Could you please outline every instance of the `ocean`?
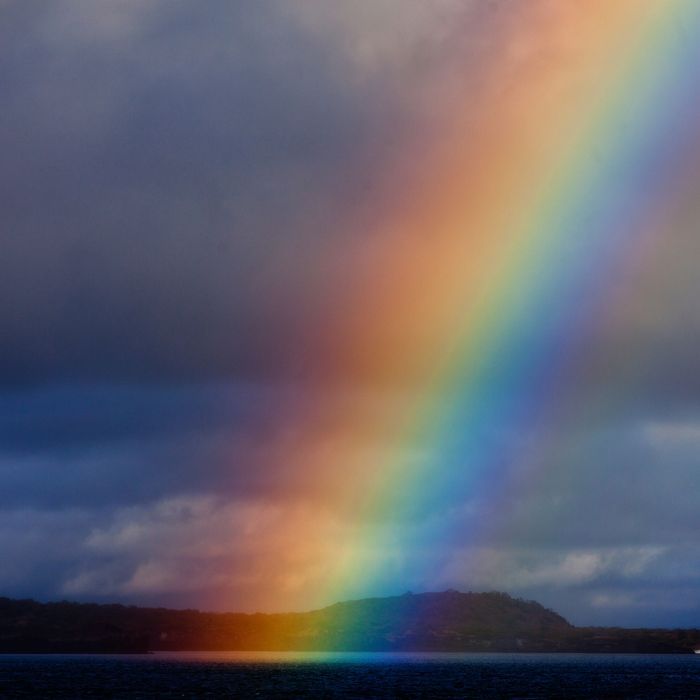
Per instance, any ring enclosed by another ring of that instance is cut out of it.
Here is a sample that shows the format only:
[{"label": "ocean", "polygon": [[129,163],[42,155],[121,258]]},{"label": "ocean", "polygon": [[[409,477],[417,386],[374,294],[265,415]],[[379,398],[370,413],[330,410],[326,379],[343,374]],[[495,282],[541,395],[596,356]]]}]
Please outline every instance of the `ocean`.
[{"label": "ocean", "polygon": [[159,653],[141,656],[57,655],[0,655],[0,698],[72,698],[193,698],[341,698],[345,699],[388,698],[509,698],[513,699],[554,698],[700,698],[700,655],[513,654],[437,653],[186,653]]}]

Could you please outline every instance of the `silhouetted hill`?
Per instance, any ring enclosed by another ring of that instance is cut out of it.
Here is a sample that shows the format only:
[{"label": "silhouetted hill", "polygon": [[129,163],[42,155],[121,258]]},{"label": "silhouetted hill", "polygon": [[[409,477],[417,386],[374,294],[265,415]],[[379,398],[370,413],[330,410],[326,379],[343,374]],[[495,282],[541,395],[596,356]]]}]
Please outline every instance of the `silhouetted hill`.
[{"label": "silhouetted hill", "polygon": [[337,646],[349,645],[367,649],[460,649],[487,641],[498,644],[523,637],[544,638],[568,632],[572,627],[564,618],[537,603],[515,599],[503,593],[461,593],[454,590],[440,593],[406,594],[396,597],[378,598],[338,603],[311,614],[315,627],[322,638]]},{"label": "silhouetted hill", "polygon": [[448,591],[343,602],[312,612],[281,614],[205,613],[194,610],[174,610],[128,606],[67,603],[48,603],[0,598],[0,652],[142,652],[148,650],[251,650],[520,651],[686,652],[700,645],[700,630],[631,630],[616,628],[575,628],[559,615],[535,602],[520,600],[503,593],[464,593]]}]

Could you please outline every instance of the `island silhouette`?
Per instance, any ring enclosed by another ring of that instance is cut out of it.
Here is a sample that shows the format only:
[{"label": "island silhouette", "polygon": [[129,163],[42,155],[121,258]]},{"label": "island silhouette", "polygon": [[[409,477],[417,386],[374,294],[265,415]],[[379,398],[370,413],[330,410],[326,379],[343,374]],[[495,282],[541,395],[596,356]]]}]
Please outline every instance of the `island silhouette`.
[{"label": "island silhouette", "polygon": [[325,608],[301,613],[218,613],[106,604],[63,602],[44,603],[0,597],[0,653],[145,653],[151,651],[389,651],[512,652],[690,653],[700,645],[700,629],[634,629],[611,627],[577,627],[537,602],[522,600],[500,592],[464,592],[452,591],[414,594],[340,602]]}]

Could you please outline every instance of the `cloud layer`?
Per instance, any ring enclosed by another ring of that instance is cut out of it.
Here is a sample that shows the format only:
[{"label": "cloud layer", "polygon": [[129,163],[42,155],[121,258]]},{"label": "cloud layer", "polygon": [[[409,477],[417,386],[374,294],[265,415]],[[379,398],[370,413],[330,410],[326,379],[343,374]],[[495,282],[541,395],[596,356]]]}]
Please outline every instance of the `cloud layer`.
[{"label": "cloud layer", "polygon": [[[420,395],[422,387],[361,385],[325,374],[330,353],[324,331],[336,323],[371,263],[383,223],[402,202],[402,185],[433,146],[445,147],[444,124],[485,79],[475,67],[499,47],[498,39],[521,19],[515,3],[405,0],[208,2],[205,7],[183,0],[11,0],[0,3],[0,153],[0,548],[4,553],[0,594],[139,602],[224,609],[298,609],[326,602],[311,595],[333,577],[327,543],[343,541],[360,526],[348,502],[333,511],[323,499],[324,487],[385,458],[428,466],[435,455],[377,441],[370,428]],[[367,561],[383,561],[385,573],[366,594],[439,587],[504,589],[541,600],[580,623],[700,625],[700,553],[695,543],[700,511],[700,415],[698,238],[693,214],[684,209],[673,220],[653,262],[642,258],[617,280],[604,318],[585,340],[577,382],[606,406],[561,433],[561,448],[527,473],[506,473],[497,495],[482,492],[466,503],[457,491],[441,513],[413,512],[408,523],[383,522],[384,537],[365,553]],[[294,470],[307,415],[321,406],[331,430],[313,458],[326,465],[328,485]],[[507,91],[519,61],[537,54],[537,43],[519,42],[493,88]],[[486,520],[495,524],[483,537],[450,537],[436,550],[424,548],[423,530],[474,534]],[[362,415],[366,435],[344,434],[336,416]],[[538,435],[509,435],[494,425],[494,438],[527,447]],[[605,388],[630,376],[625,397],[606,397]],[[333,462],[345,444],[353,443],[353,461]]]}]

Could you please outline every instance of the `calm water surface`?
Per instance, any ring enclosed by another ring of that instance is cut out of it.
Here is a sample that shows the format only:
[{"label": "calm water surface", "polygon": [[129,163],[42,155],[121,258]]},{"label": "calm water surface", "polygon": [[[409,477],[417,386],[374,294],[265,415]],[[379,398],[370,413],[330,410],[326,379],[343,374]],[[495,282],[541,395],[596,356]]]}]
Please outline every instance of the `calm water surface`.
[{"label": "calm water surface", "polygon": [[160,653],[146,656],[37,655],[0,655],[0,698],[349,698],[700,698],[700,655],[490,654],[268,653]]}]

